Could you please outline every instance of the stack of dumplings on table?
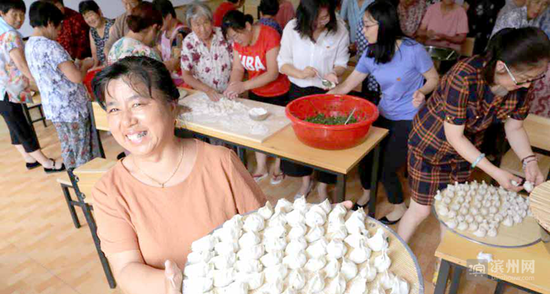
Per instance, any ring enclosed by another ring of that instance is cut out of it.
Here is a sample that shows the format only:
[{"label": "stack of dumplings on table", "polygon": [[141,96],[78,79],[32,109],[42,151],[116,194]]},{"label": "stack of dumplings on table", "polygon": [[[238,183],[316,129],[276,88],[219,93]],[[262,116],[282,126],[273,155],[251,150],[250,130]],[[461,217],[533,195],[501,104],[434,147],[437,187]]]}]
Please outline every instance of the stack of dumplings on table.
[{"label": "stack of dumplings on table", "polygon": [[502,225],[509,227],[522,223],[525,217],[532,215],[529,209],[529,199],[521,196],[517,193],[513,191],[507,191],[503,187],[497,188],[484,182],[481,183],[475,182],[461,184],[457,183],[453,185],[449,184],[443,192],[439,191],[435,197],[437,204],[436,210],[438,214],[449,228],[460,231],[468,231],[481,238],[486,237],[497,237],[499,226]]},{"label": "stack of dumplings on table", "polygon": [[244,216],[236,215],[211,234],[198,240],[193,243],[184,272],[184,293],[229,293],[233,294],[248,293],[283,294],[302,293],[341,294],[386,293],[386,289],[396,294],[409,294],[410,283],[388,271],[392,263],[388,253],[389,245],[383,229],[379,228],[374,235],[370,235],[365,226],[367,216],[363,210],[348,213],[347,209],[341,204],[333,206],[327,200],[319,204],[308,204],[303,196],[292,203],[284,199],[279,200],[274,208],[269,202],[257,211]]}]

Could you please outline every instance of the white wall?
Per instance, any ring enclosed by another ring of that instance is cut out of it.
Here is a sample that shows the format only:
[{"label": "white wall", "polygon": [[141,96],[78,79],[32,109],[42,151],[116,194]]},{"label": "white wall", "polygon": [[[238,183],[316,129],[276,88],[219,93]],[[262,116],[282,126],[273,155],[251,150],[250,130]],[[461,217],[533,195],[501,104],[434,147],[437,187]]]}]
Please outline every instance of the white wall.
[{"label": "white wall", "polygon": [[[121,0],[94,0],[97,2],[103,13],[107,18],[115,18],[124,12],[124,8]],[[24,37],[29,36],[32,32],[32,28],[30,25],[28,17],[28,11],[31,4],[35,1],[31,0],[24,0],[27,7],[27,12],[25,22],[20,31]],[[81,0],[64,0],[65,6],[70,8],[78,12],[78,6]],[[174,6],[179,6],[187,4],[192,2],[192,0],[171,0]]]}]

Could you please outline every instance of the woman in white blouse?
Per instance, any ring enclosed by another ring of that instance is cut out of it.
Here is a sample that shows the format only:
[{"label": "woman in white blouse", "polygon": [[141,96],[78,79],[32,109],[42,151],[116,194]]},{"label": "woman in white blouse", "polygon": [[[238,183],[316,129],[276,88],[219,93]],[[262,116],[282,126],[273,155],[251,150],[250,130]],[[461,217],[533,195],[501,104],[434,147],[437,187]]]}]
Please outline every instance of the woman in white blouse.
[{"label": "woman in white blouse", "polygon": [[[349,59],[348,47],[349,43],[349,34],[345,24],[342,20],[337,19],[335,12],[335,1],[327,0],[302,0],[296,12],[296,17],[286,25],[282,35],[281,46],[278,58],[279,71],[288,76],[291,83],[289,95],[290,101],[308,95],[326,93],[321,81],[320,76],[337,84],[344,73]],[[286,176],[302,177],[302,185],[295,197],[307,196],[312,189],[313,183],[311,179],[312,169],[283,160],[281,167]],[[335,183],[335,176],[320,171],[318,179],[320,183],[318,187],[318,192],[322,199],[327,198],[327,184]]]}]

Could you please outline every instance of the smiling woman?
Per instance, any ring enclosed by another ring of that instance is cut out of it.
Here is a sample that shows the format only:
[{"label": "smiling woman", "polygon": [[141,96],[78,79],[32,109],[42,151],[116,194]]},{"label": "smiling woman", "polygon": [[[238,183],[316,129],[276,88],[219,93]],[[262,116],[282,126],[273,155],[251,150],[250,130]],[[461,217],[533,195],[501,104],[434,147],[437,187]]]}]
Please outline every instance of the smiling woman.
[{"label": "smiling woman", "polygon": [[[175,285],[181,286],[181,272],[186,262],[191,243],[204,236],[236,214],[241,214],[261,207],[265,201],[265,196],[234,153],[225,147],[209,145],[196,140],[181,140],[175,137],[174,132],[179,93],[168,72],[161,62],[147,57],[127,57],[106,68],[95,77],[92,83],[95,95],[106,104],[109,127],[116,141],[132,153],[119,162],[98,182],[93,191],[94,207],[102,249],[108,258],[118,283],[125,293],[164,293],[166,277],[180,279]],[[177,287],[168,293],[181,293],[181,289]]]}]

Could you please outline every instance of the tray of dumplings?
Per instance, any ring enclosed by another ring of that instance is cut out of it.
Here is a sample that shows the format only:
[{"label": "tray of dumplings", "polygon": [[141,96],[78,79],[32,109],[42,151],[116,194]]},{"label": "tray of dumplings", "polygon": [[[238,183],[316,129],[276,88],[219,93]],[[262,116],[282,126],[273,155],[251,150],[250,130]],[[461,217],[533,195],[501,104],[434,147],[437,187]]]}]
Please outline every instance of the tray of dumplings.
[{"label": "tray of dumplings", "polygon": [[366,215],[363,210],[349,211],[341,204],[331,205],[327,200],[318,204],[308,204],[303,196],[292,203],[285,199],[280,199],[274,208],[268,201],[264,207],[245,215],[236,215],[210,234],[192,243],[184,272],[183,293],[258,293],[263,294],[280,293],[361,294],[365,293],[382,294],[390,291],[395,294],[424,293],[423,279],[418,262],[410,249],[391,229]]},{"label": "tray of dumplings", "polygon": [[449,184],[446,189],[437,192],[433,208],[439,221],[452,231],[472,241],[491,246],[509,248],[530,246],[540,241],[540,235],[537,223],[529,208],[529,198],[515,192],[481,182],[473,181],[473,182]]}]

